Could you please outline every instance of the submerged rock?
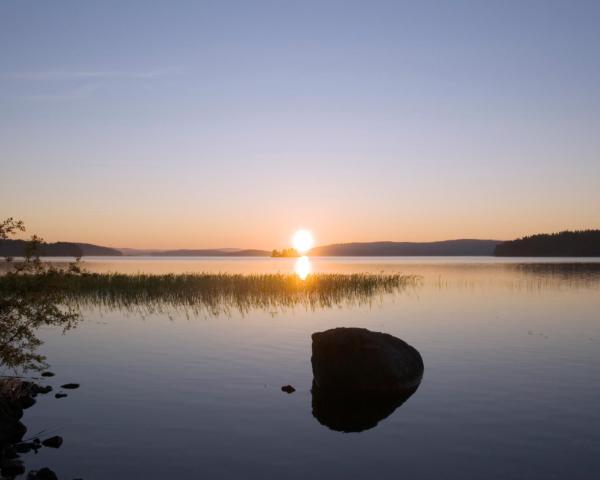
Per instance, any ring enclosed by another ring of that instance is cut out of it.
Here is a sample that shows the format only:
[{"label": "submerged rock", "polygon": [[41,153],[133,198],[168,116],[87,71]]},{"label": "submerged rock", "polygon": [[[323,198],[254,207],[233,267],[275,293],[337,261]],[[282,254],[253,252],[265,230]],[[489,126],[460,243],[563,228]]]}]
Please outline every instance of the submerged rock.
[{"label": "submerged rock", "polygon": [[63,441],[62,437],[58,436],[54,436],[42,441],[42,445],[46,447],[54,448],[58,448],[62,445]]},{"label": "submerged rock", "polygon": [[338,393],[343,392],[358,392],[378,395],[403,394],[415,389],[420,383],[424,369],[422,358],[416,349],[400,339],[388,334],[370,331],[363,328],[336,328],[322,332],[317,332],[312,335],[312,355],[311,360],[314,379],[314,388]]},{"label": "submerged rock", "polygon": [[66,389],[76,389],[80,387],[80,385],[76,383],[69,383],[62,385],[61,388]]},{"label": "submerged rock", "polygon": [[65,393],[60,393],[60,392],[55,394],[55,398],[59,399],[62,398],[69,396]]},{"label": "submerged rock", "polygon": [[46,371],[41,374],[42,377],[53,377],[55,374],[53,372],[49,371]]},{"label": "submerged rock", "polygon": [[289,385],[285,385],[281,387],[281,389],[282,391],[287,393],[290,394],[296,391],[296,390],[293,386]]}]

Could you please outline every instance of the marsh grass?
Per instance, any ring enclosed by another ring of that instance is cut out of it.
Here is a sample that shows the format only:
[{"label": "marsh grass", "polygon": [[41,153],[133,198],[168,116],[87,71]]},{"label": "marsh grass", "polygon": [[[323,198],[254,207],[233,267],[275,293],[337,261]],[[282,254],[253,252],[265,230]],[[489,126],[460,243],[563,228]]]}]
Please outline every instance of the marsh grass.
[{"label": "marsh grass", "polygon": [[0,276],[0,293],[30,295],[36,292],[45,292],[57,296],[69,307],[88,307],[95,306],[113,309],[140,309],[146,312],[163,311],[166,307],[179,308],[196,313],[206,312],[216,315],[236,310],[244,314],[253,308],[272,311],[301,306],[308,309],[329,308],[340,305],[367,304],[384,295],[398,293],[419,283],[419,277],[396,274],[313,274],[303,281],[294,274],[254,274],[248,275],[221,273],[202,273],[151,275],[147,274],[87,273],[77,274],[65,271],[51,271],[35,274],[9,274]]}]

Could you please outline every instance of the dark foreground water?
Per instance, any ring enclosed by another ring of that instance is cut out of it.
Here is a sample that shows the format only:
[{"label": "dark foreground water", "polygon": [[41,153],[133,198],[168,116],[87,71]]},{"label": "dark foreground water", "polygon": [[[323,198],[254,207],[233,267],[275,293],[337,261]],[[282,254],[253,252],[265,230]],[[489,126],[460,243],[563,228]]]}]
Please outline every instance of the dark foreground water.
[{"label": "dark foreground water", "polygon": [[[60,434],[65,442],[59,450],[46,449],[26,457],[27,468],[51,467],[61,479],[277,478],[380,479],[594,479],[600,476],[600,264],[539,262],[534,264],[521,260],[445,259],[315,259],[309,267],[314,271],[404,272],[423,276],[419,285],[398,294],[374,298],[370,304],[336,306],[330,309],[238,312],[218,316],[165,307],[160,314],[88,306],[78,327],[63,335],[60,328],[46,328],[37,333],[44,343],[40,348],[57,376],[46,382],[56,387],[69,381],[82,384],[62,400],[47,394],[23,417],[30,433]],[[394,334],[416,347],[423,356],[426,371],[420,387],[406,402],[372,428],[354,434],[331,430],[312,414],[311,333],[339,326],[359,326]],[[86,263],[91,270],[264,272],[292,270],[295,260],[249,259],[120,260],[100,259]],[[298,390],[289,396],[279,388],[290,383]]]}]

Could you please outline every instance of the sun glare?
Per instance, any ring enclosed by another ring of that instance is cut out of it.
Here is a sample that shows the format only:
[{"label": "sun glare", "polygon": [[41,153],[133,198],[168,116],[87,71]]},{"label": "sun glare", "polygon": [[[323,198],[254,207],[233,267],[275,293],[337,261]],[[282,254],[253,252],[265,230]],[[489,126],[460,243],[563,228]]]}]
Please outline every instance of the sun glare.
[{"label": "sun glare", "polygon": [[297,275],[301,280],[305,280],[312,271],[312,267],[310,261],[307,256],[302,256],[297,259],[295,263],[294,270]]},{"label": "sun glare", "polygon": [[309,230],[302,229],[295,232],[292,241],[292,247],[300,253],[305,253],[309,251],[313,247],[314,243],[314,239],[312,234]]}]

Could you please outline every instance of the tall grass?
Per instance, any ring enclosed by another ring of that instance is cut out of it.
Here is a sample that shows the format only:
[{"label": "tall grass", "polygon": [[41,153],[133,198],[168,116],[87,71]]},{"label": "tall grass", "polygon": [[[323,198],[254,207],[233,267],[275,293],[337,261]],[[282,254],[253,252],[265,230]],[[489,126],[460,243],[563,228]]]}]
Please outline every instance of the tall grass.
[{"label": "tall grass", "polygon": [[252,309],[277,310],[284,308],[300,306],[312,309],[347,304],[365,304],[382,295],[397,293],[415,285],[419,282],[418,277],[395,274],[313,274],[303,281],[294,274],[255,274],[247,275],[220,273],[167,274],[163,275],[107,273],[88,273],[76,274],[64,271],[49,271],[35,274],[9,274],[0,276],[0,293],[34,295],[38,292],[51,293],[70,306],[96,306],[112,308],[141,308],[146,311],[160,310],[164,307],[181,307],[197,312],[203,311],[218,314],[234,309],[244,313]]}]

